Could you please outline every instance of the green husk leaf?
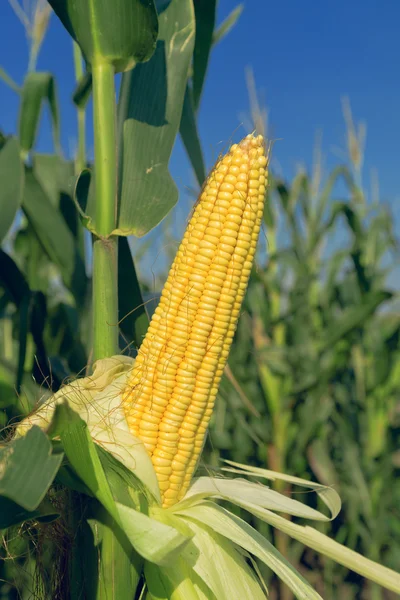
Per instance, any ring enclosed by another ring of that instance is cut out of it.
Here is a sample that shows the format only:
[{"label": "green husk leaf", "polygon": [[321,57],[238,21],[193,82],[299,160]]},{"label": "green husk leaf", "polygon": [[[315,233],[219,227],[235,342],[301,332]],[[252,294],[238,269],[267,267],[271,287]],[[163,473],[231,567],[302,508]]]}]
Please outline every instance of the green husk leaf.
[{"label": "green husk leaf", "polygon": [[67,398],[70,412],[77,413],[80,417],[82,422],[86,423],[92,438],[96,440],[97,444],[109,452],[137,477],[141,480],[157,502],[161,503],[161,498],[156,475],[149,456],[142,442],[133,436],[129,431],[124,412],[121,395],[127,384],[127,378],[134,362],[130,357],[117,356],[97,361],[93,364],[93,372],[90,376],[78,379],[63,387],[59,391],[44,402],[37,411],[22,421],[16,430],[22,435],[34,424],[47,431],[53,418],[56,407]]},{"label": "green husk leaf", "polygon": [[[112,517],[117,521],[118,517],[117,509],[95,445],[89,432],[87,424],[76,412],[72,410],[64,399],[64,402],[57,404],[49,430],[49,434],[53,437],[59,437],[69,462],[79,477]],[[63,397],[67,399],[68,395]]]},{"label": "green husk leaf", "polygon": [[193,507],[180,511],[180,515],[204,524],[212,531],[217,532],[228,539],[230,543],[244,549],[262,561],[288,585],[297,598],[308,600],[321,598],[319,594],[313,590],[311,586],[278,551],[275,547],[258,532],[247,523],[220,506],[210,502],[203,502]]},{"label": "green husk leaf", "polygon": [[[250,598],[256,600],[263,600],[265,595],[254,573],[247,564],[245,558],[238,550],[236,545],[225,534],[221,534],[221,528],[205,527],[204,521],[198,518],[194,520],[189,519],[186,521],[194,535],[190,544],[183,551],[182,556],[213,593],[218,600],[231,600],[235,598]],[[197,515],[197,506],[192,509],[193,513]]]},{"label": "green husk leaf", "polygon": [[188,543],[189,539],[173,527],[152,518],[130,507],[117,503],[117,508],[120,521],[123,529],[128,538],[139,554],[153,563],[160,565],[168,565],[180,555],[184,546]]},{"label": "green husk leaf", "polygon": [[[291,476],[266,469],[255,467],[234,462],[226,459],[224,463],[231,465],[231,467],[223,467],[222,471],[237,473],[243,475],[253,475],[275,481],[281,481],[307,488],[318,495],[331,512],[330,520],[334,519],[339,514],[341,507],[341,502],[340,497],[336,491],[329,487],[297,477]],[[325,516],[323,520],[329,520]]]},{"label": "green husk leaf", "polygon": [[[185,496],[174,508],[180,509],[181,507],[210,496],[224,499],[234,503],[245,503],[250,502],[256,505],[301,517],[316,520],[327,521],[331,519],[318,511],[298,501],[283,495],[262,485],[239,478],[235,479],[225,479],[213,477],[201,477],[194,480]],[[331,490],[333,495],[336,493]]]},{"label": "green husk leaf", "polygon": [[155,600],[217,600],[209,589],[204,590],[204,585],[202,581],[182,558],[178,558],[172,567],[166,568],[161,568],[149,562],[145,563],[145,577],[151,596]]}]

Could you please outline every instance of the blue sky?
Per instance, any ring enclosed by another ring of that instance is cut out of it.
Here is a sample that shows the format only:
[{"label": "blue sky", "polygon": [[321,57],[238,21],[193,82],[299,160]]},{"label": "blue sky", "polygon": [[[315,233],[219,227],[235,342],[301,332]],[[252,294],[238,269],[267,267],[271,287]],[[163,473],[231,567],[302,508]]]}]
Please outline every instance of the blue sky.
[{"label": "blue sky", "polygon": [[[363,181],[368,185],[372,168],[377,170],[382,198],[394,207],[400,196],[398,177],[400,166],[400,37],[397,32],[400,19],[400,3],[395,0],[337,0],[329,2],[314,0],[282,0],[278,2],[263,0],[244,0],[245,8],[236,27],[215,49],[212,55],[200,113],[199,126],[208,166],[213,162],[223,144],[246,133],[240,123],[249,106],[245,78],[245,67],[253,68],[258,89],[269,109],[270,133],[277,141],[274,147],[274,165],[288,180],[294,175],[299,164],[311,165],[316,132],[323,131],[322,147],[327,169],[338,163],[337,148],[345,148],[345,130],[340,99],[344,95],[349,96],[355,120],[364,120],[367,125],[367,140]],[[71,46],[70,39],[54,15],[39,58],[38,69],[52,71],[56,76],[61,104],[63,149],[68,156],[74,151],[76,136],[75,112],[70,100],[74,84]],[[28,59],[28,48],[23,29],[6,0],[0,0],[0,20],[2,27],[0,42],[0,63],[18,83],[22,82]],[[16,95],[0,82],[0,128],[7,133],[16,131],[17,107]],[[171,171],[184,195],[185,186],[193,184],[194,180],[180,143],[177,143],[171,163]],[[39,137],[39,150],[51,151],[51,139],[45,122]],[[232,0],[220,0],[218,14],[219,23],[238,3]]]}]

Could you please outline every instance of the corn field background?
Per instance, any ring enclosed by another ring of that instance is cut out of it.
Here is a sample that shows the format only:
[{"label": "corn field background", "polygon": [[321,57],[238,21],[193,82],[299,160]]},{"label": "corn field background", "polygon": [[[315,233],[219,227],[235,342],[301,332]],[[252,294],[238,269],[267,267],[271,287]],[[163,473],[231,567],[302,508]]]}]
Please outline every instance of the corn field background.
[{"label": "corn field background", "polygon": [[[353,121],[349,101],[343,101],[343,131],[347,137],[347,158],[325,174],[318,152],[312,172],[301,169],[292,180],[271,172],[261,243],[200,464],[201,471],[211,474],[223,459],[264,467],[335,487],[343,501],[342,513],[331,523],[316,526],[337,541],[397,571],[400,564],[400,298],[395,278],[399,255],[398,234],[391,209],[361,183],[365,131]],[[51,73],[36,71],[35,65],[47,28],[51,27],[49,5],[39,1],[27,16],[31,45],[29,69],[22,86],[14,82],[5,57],[0,57],[2,85],[13,87],[20,112],[16,138],[0,114],[0,240],[0,428],[5,439],[12,425],[30,412],[41,395],[58,390],[67,379],[84,373],[91,356],[91,309],[90,234],[81,227],[90,185],[90,154],[85,144],[85,121],[91,84],[76,46],[70,55],[75,62],[77,88],[70,93],[79,127],[78,151],[68,160],[60,150],[60,120],[57,84]],[[224,53],[224,35],[235,36],[235,24],[242,10],[238,6],[219,29],[210,15],[216,2],[195,2],[197,32],[193,66],[181,114],[173,113],[196,178],[189,204],[179,202],[160,224],[144,238],[119,238],[120,348],[133,357],[146,329],[190,209],[206,176],[200,130],[196,124],[196,108],[206,76],[207,63],[215,52]],[[56,521],[50,533],[47,527],[22,525],[0,539],[0,600],[34,598],[52,566],[52,546],[59,541]],[[382,589],[255,520],[253,524],[302,572],[324,598],[383,600],[395,597]],[[268,135],[266,108],[260,103],[255,82],[258,74],[248,70],[249,107],[244,126]],[[55,151],[45,155],[35,149],[43,105],[48,106]],[[260,564],[272,598],[290,600],[294,595]],[[137,67],[137,90],[148,83],[146,71]],[[281,482],[273,482],[278,492],[299,494]],[[40,546],[42,564],[37,564],[35,550]],[[153,84],[157,90],[161,74],[155,72]],[[305,503],[318,503],[312,494]],[[135,134],[146,136],[138,127]]]}]

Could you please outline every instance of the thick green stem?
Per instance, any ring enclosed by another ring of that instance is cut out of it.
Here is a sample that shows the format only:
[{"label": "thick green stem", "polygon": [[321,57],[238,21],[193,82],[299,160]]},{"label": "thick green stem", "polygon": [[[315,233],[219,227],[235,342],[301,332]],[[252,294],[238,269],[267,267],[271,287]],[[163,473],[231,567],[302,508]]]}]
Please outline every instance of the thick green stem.
[{"label": "thick green stem", "polygon": [[[77,152],[75,158],[75,165],[74,172],[77,177],[86,167],[86,111],[85,106],[78,106],[77,111],[78,143]],[[83,76],[83,63],[82,54],[79,46],[73,39],[73,51],[75,75],[77,83],[80,81]],[[85,257],[85,231],[83,227],[79,227],[78,232],[78,242],[79,250],[82,256]],[[91,343],[87,346],[91,349]],[[90,341],[92,340],[92,336],[90,336]]]},{"label": "thick green stem", "polygon": [[[86,111],[84,106],[79,106],[77,109],[78,133],[78,146],[75,161],[75,174],[78,175],[86,166],[86,127],[85,116]],[[83,76],[82,54],[78,44],[73,40],[73,46],[74,64],[76,81],[79,82]]]},{"label": "thick green stem", "polygon": [[116,115],[114,69],[112,65],[101,63],[92,66],[93,84],[94,135],[95,161],[96,216],[95,223],[98,236],[94,243],[93,254],[93,327],[94,339],[93,356],[94,360],[111,356],[118,353],[118,251],[117,238],[110,235],[116,225],[117,193]]},{"label": "thick green stem", "polygon": [[[95,166],[95,183],[96,205],[95,223],[96,235],[93,246],[93,359],[96,360],[118,354],[118,237],[111,235],[116,227],[116,219],[118,186],[116,124],[116,105],[114,75],[114,67],[108,63],[92,64],[93,88]],[[129,543],[126,537],[103,508],[99,507],[94,517],[97,522],[95,530],[101,534],[95,545],[98,553],[96,562],[97,573],[89,586],[88,595],[89,600],[131,600],[134,596],[139,580],[142,567],[142,560]]]},{"label": "thick green stem", "polygon": [[117,288],[118,282],[117,276],[118,254],[117,237],[112,237],[107,239],[96,239],[93,246],[93,337],[94,341],[93,348],[93,359],[95,360],[115,355],[119,353],[118,342],[118,292]]}]

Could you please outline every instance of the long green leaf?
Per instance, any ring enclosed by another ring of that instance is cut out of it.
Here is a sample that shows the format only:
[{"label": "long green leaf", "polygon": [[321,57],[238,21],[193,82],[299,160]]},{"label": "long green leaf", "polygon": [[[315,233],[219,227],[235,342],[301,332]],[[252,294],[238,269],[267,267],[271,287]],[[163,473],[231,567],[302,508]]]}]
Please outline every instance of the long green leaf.
[{"label": "long green leaf", "polygon": [[257,517],[269,523],[293,538],[351,570],[384,587],[400,594],[400,574],[371,560],[368,559],[358,553],[351,550],[340,544],[313,528],[308,526],[300,526],[268,510],[249,505],[245,508]]},{"label": "long green leaf", "polygon": [[10,138],[3,147],[0,152],[0,211],[1,215],[0,224],[0,245],[10,228],[21,205],[24,182],[24,170],[21,162],[19,145],[16,138]]},{"label": "long green leaf", "polygon": [[69,407],[67,403],[63,403],[56,406],[54,417],[48,434],[53,436],[58,435],[60,438],[66,455],[71,465],[83,482],[114,519],[118,521],[118,515],[113,497],[102,467],[100,459],[95,445],[91,438],[86,422],[75,412]]},{"label": "long green leaf", "polygon": [[21,92],[21,88],[20,87],[4,69],[4,68],[0,66],[0,79],[2,79],[4,83],[10,87],[13,91],[19,94]]},{"label": "long green leaf", "polygon": [[[55,208],[60,212],[64,219],[74,238],[80,241],[79,228],[79,215],[74,202],[71,196],[72,191],[71,181],[74,181],[74,165],[72,161],[67,161],[56,155],[34,153],[33,158],[33,171],[36,178]],[[82,258],[83,256],[83,248],[80,248]]]},{"label": "long green leaf", "polygon": [[[193,51],[194,37],[194,18],[192,2],[188,0],[172,0],[166,9],[160,14],[159,21],[160,30],[155,53],[149,62],[137,65],[133,70],[123,75],[118,111],[119,139],[122,140],[123,162],[121,178],[122,185],[118,221],[119,234],[142,236],[156,226],[176,203],[178,195],[176,186],[172,179],[168,170],[168,164],[180,122],[189,66]],[[93,217],[94,211],[89,199],[88,214]]]},{"label": "long green leaf", "polygon": [[[254,600],[265,600],[265,593],[247,561],[245,556],[237,550],[237,546],[217,526],[206,527],[203,521],[195,519],[186,523],[195,534],[190,545],[181,553],[190,565],[190,560],[196,552],[198,556],[192,567],[194,571],[214,594],[218,600],[232,600],[232,598],[250,598]],[[197,506],[194,511],[197,514]]]},{"label": "long green leaf", "polygon": [[23,203],[23,209],[37,236],[51,261],[58,266],[65,284],[80,302],[84,298],[86,281],[84,266],[83,262],[77,250],[72,233],[66,224],[60,212],[54,207],[31,171],[27,171]]},{"label": "long green leaf", "polygon": [[143,557],[154,563],[161,565],[169,565],[181,552],[188,539],[182,535],[175,529],[165,524],[150,518],[146,515],[127,506],[117,503],[117,507],[119,515],[124,531],[135,548]]},{"label": "long green leaf", "polygon": [[392,293],[387,291],[376,291],[365,296],[362,303],[347,308],[340,317],[336,319],[324,334],[324,339],[320,342],[319,347],[320,352],[330,348],[341,339],[347,335],[356,328],[362,326],[369,317],[376,311],[378,307],[386,301],[392,298]]},{"label": "long green leaf", "polygon": [[86,72],[78,82],[73,94],[73,101],[78,108],[84,108],[88,101],[92,91],[92,75],[90,72]]},{"label": "long green leaf", "polygon": [[115,0],[111,2],[103,0],[48,0],[52,7],[69,33],[80,46],[86,61],[91,64],[97,61],[103,61],[111,62],[117,71],[123,71],[132,67],[135,63],[147,60],[152,55],[157,37],[157,15],[153,0]]},{"label": "long green leaf", "polygon": [[55,81],[53,77],[50,73],[40,72],[32,72],[27,75],[25,79],[22,91],[22,99],[19,117],[19,135],[21,151],[25,154],[29,153],[35,144],[40,118],[42,107],[45,101],[49,102],[52,120],[52,129],[55,148],[58,153],[60,152],[60,132],[58,102],[57,99]]},{"label": "long green leaf", "polygon": [[212,41],[213,45],[215,45],[221,41],[231,30],[237,22],[244,9],[244,4],[242,3],[237,6],[228,16],[221,24],[218,28],[214,30]]},{"label": "long green leaf", "polygon": [[63,459],[63,454],[52,454],[52,446],[47,437],[39,427],[33,426],[24,437],[16,439],[0,448],[0,496],[6,497],[28,511],[34,511],[39,505],[55,477]]},{"label": "long green leaf", "polygon": [[235,544],[251,553],[263,562],[284,581],[297,597],[305,600],[312,599],[316,600],[321,598],[319,594],[313,590],[311,586],[278,551],[270,542],[243,520],[218,505],[205,501],[195,507],[184,510],[181,514],[206,525]]},{"label": "long green leaf", "polygon": [[45,499],[34,511],[27,511],[14,502],[3,496],[0,496],[0,529],[6,529],[13,525],[17,525],[27,521],[51,522],[59,517],[60,513],[50,502]]},{"label": "long green leaf", "polygon": [[206,174],[203,155],[198,132],[196,118],[194,110],[191,87],[187,83],[185,94],[180,125],[180,134],[196,176],[199,186],[202,186],[206,178]]},{"label": "long green leaf", "polygon": [[136,348],[139,348],[146,333],[149,323],[149,319],[142,296],[128,240],[121,236],[118,241],[118,288],[120,329],[126,340],[127,347],[132,340]]},{"label": "long green leaf", "polygon": [[193,55],[193,72],[192,76],[193,88],[193,103],[195,111],[198,110],[208,65],[210,53],[212,45],[216,14],[216,0],[194,0],[195,15],[196,23],[196,32],[195,45]]},{"label": "long green leaf", "polygon": [[27,338],[29,331],[29,316],[31,301],[31,292],[24,276],[12,258],[0,249],[0,282],[6,292],[8,293],[18,310],[19,320],[19,335],[18,358],[15,383],[16,391],[19,394],[24,372],[24,368],[26,356],[27,342]]}]

